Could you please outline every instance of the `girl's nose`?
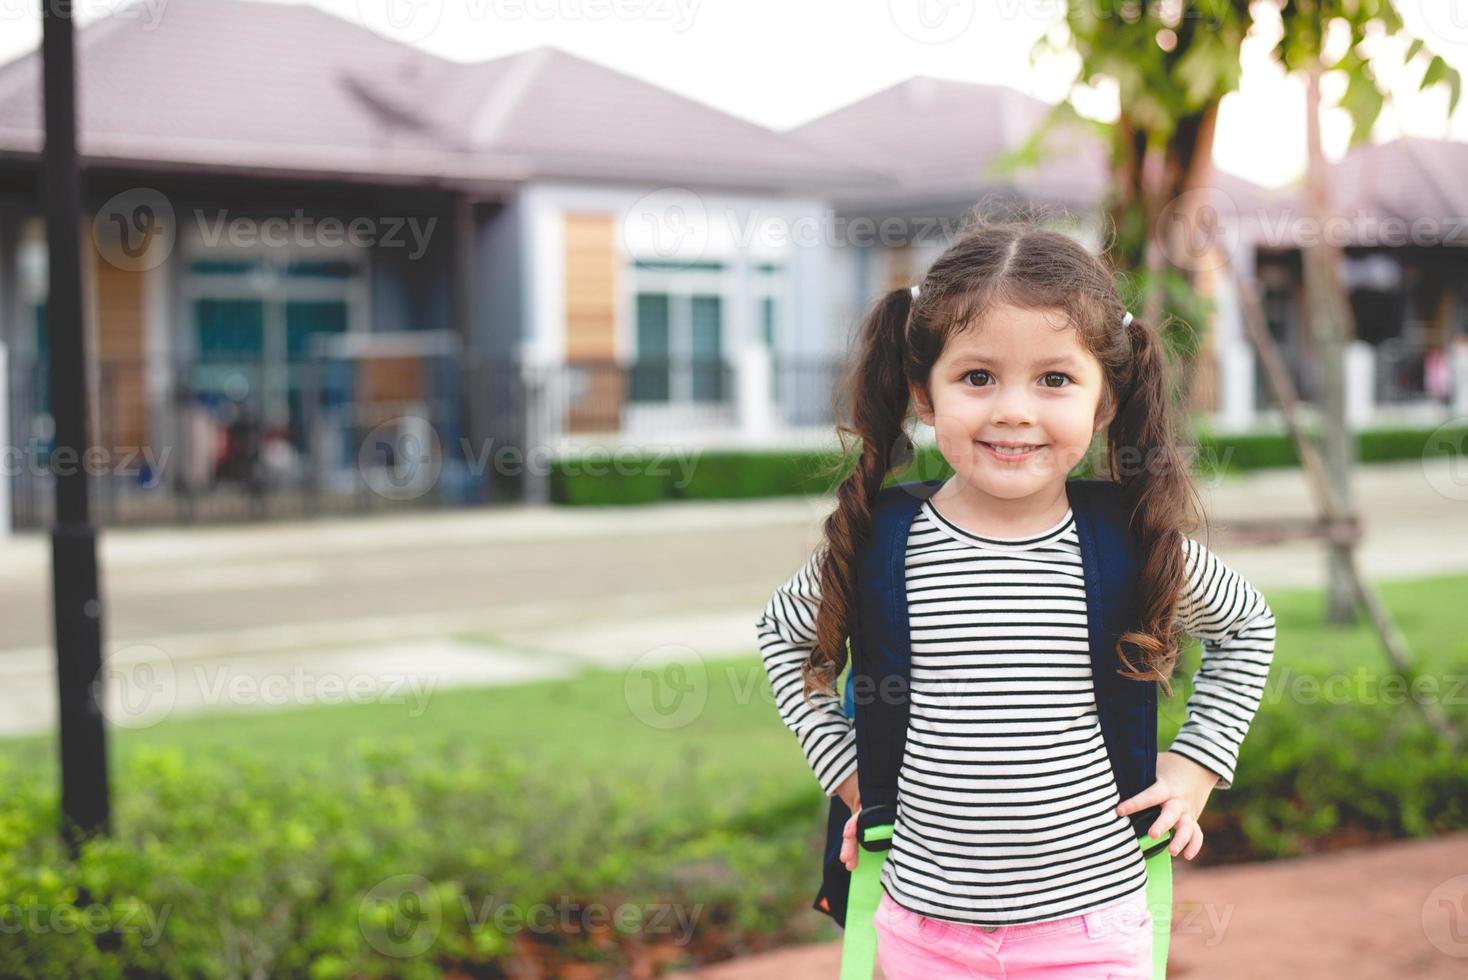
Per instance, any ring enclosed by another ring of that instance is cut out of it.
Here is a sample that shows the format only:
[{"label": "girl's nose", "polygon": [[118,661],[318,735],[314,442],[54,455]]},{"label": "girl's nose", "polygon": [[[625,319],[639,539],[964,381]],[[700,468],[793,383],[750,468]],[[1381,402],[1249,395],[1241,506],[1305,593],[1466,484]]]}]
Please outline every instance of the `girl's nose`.
[{"label": "girl's nose", "polygon": [[992,403],[992,420],[1007,422],[1014,424],[1034,422],[1034,413],[1028,393],[1021,388],[1011,387],[998,393]]}]

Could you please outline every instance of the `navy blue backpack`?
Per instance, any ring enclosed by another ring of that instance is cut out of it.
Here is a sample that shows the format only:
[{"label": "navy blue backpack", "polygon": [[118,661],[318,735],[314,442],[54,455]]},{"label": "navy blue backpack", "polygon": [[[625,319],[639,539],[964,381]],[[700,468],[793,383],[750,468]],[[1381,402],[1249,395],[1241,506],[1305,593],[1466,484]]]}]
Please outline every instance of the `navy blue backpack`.
[{"label": "navy blue backpack", "polygon": [[[905,582],[905,554],[909,529],[920,505],[945,481],[936,479],[890,485],[880,492],[868,541],[857,558],[857,602],[850,629],[852,660],[845,687],[844,711],[854,722],[858,760],[858,784],[862,805],[856,836],[864,852],[858,862],[884,859],[896,815],[898,775],[906,741],[910,676],[909,624]],[[1118,483],[1104,480],[1067,480],[1066,488],[1078,531],[1084,577],[1094,680],[1100,727],[1123,801],[1155,783],[1157,747],[1157,683],[1120,677],[1116,640],[1135,620],[1137,557]],[[1154,806],[1129,816],[1147,860],[1158,968],[1155,977],[1162,977],[1170,919],[1170,832],[1155,842],[1144,836],[1162,808]],[[812,906],[846,929],[852,875],[840,860],[842,834],[851,812],[839,797],[832,796],[828,815],[822,883]],[[853,929],[849,929],[843,976],[869,976],[867,941],[858,942],[860,964],[851,965]],[[870,931],[871,896],[867,894],[860,928]]]}]

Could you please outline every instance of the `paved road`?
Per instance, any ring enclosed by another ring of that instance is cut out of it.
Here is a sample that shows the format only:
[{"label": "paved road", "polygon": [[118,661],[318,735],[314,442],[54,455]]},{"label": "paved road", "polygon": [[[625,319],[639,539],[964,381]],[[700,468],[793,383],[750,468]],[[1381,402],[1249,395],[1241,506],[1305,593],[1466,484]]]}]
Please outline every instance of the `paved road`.
[{"label": "paved road", "polygon": [[[210,660],[259,679],[300,664],[350,675],[401,674],[448,683],[508,682],[563,673],[585,663],[623,665],[652,648],[674,643],[710,655],[754,649],[753,620],[775,586],[789,576],[817,544],[830,497],[617,508],[512,508],[195,529],[113,530],[102,535],[104,618],[111,663],[120,666],[164,656],[174,665]],[[1356,491],[1367,529],[1362,562],[1371,575],[1386,578],[1468,569],[1468,484],[1446,460],[1370,466],[1361,470]],[[34,533],[0,544],[0,614],[7,625],[0,644],[0,732],[36,730],[53,723],[48,540]],[[1200,489],[1214,525],[1205,542],[1260,587],[1319,583],[1325,569],[1319,544],[1238,548],[1228,545],[1228,521],[1265,516],[1309,516],[1309,500],[1299,472],[1275,469]],[[178,707],[212,703],[179,688]]]}]

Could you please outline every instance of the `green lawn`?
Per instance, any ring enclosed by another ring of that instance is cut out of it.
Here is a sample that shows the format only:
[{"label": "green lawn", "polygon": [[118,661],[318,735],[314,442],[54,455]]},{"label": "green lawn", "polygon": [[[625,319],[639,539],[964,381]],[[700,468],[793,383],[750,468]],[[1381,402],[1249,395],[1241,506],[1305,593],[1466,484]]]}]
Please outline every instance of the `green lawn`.
[{"label": "green lawn", "polygon": [[[125,770],[129,759],[161,748],[177,751],[185,761],[249,757],[281,770],[339,756],[343,764],[327,768],[327,777],[351,778],[357,774],[348,761],[356,754],[342,749],[388,744],[440,759],[468,749],[495,750],[526,765],[564,771],[568,778],[635,781],[683,773],[686,778],[722,781],[734,788],[772,781],[788,786],[805,772],[797,744],[779,720],[765,674],[756,656],[707,661],[702,689],[707,702],[681,727],[659,728],[641,719],[658,717],[650,709],[648,680],[634,677],[628,690],[621,670],[590,670],[573,678],[511,686],[433,690],[422,713],[414,717],[412,704],[345,704],[270,711],[231,710],[165,720],[147,729],[110,728],[108,736],[113,771]],[[0,772],[8,761],[22,771],[55,773],[55,736],[0,738]]]},{"label": "green lawn", "polygon": [[[248,754],[282,767],[304,758],[303,748],[325,755],[353,740],[409,742],[428,748],[463,742],[502,746],[528,763],[601,776],[686,768],[718,774],[733,783],[765,777],[810,778],[795,740],[780,723],[758,657],[746,656],[706,662],[705,706],[683,726],[661,729],[649,724],[649,681],[635,677],[628,689],[621,670],[589,670],[573,678],[499,687],[434,690],[425,711],[414,718],[410,704],[346,704],[277,711],[232,711],[166,720],[146,729],[112,728],[108,735],[114,763],[121,764],[140,749],[175,748],[187,757],[214,757],[223,750]],[[1273,691],[1275,683],[1299,676],[1388,671],[1389,663],[1364,618],[1353,628],[1333,629],[1320,625],[1322,599],[1316,590],[1274,590],[1268,596],[1278,623],[1278,644],[1265,710],[1287,710],[1292,692],[1311,691],[1291,683]],[[1457,677],[1468,671],[1468,574],[1383,584],[1383,597],[1425,672]],[[0,738],[0,756],[25,770],[54,766],[55,738],[48,736]],[[1166,715],[1179,721],[1187,689],[1185,677],[1196,665],[1199,647],[1193,642],[1185,653]],[[1380,680],[1367,674],[1367,689]]]}]

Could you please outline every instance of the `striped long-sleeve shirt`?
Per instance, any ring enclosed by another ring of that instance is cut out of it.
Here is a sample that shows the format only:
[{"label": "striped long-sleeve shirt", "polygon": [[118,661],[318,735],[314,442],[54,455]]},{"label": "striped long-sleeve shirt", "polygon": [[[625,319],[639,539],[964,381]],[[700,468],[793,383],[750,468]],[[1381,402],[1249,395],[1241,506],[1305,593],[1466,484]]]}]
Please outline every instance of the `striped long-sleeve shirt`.
[{"label": "striped long-sleeve shirt", "polygon": [[[892,844],[881,875],[884,888],[900,905],[923,915],[985,926],[1045,921],[1094,910],[1145,889],[1145,867],[1128,818],[1114,813],[1121,799],[1104,746],[1095,702],[1079,541],[1072,511],[1042,534],[1019,538],[984,538],[955,525],[926,500],[915,517],[904,555],[911,638],[911,700]],[[1183,537],[1188,578],[1177,605],[1180,626],[1201,641],[1203,653],[1183,724],[1169,749],[1218,774],[1217,789],[1230,788],[1240,745],[1261,699],[1276,640],[1274,616],[1260,593],[1202,545]],[[829,797],[856,766],[855,735],[838,699],[817,693],[804,701],[800,668],[814,644],[821,548],[775,593],[757,622],[760,647],[780,716],[794,733],[817,780]]]}]

